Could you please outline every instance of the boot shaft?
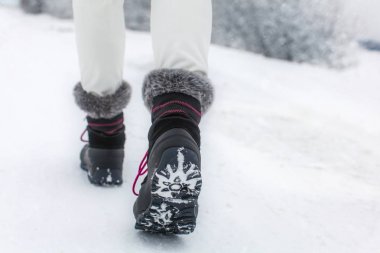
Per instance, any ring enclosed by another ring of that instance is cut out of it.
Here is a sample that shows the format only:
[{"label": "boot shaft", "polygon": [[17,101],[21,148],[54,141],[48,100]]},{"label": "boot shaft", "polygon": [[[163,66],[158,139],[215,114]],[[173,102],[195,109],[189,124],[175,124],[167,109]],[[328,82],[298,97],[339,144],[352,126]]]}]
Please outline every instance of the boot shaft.
[{"label": "boot shaft", "polygon": [[90,148],[105,149],[124,149],[125,139],[126,141],[123,113],[121,113],[116,116],[112,118],[108,119],[101,118],[97,119],[92,118],[89,116],[87,116],[87,120],[88,124],[87,128],[89,145]]}]

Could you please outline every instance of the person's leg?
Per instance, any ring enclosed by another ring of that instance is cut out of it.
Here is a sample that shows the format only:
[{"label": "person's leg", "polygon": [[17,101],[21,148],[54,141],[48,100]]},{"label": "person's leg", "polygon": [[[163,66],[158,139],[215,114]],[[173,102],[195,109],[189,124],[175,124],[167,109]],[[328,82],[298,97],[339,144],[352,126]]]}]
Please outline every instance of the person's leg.
[{"label": "person's leg", "polygon": [[[170,92],[181,92],[194,97],[200,101],[202,105],[202,111],[205,112],[212,103],[213,95],[212,87],[209,81],[206,77],[208,73],[208,53],[211,39],[212,23],[212,7],[211,0],[152,0],[151,13],[151,30],[156,69],[147,75],[143,88],[143,95],[146,105],[150,108],[152,107],[153,97]],[[177,77],[184,79],[184,83],[173,82]],[[185,79],[194,79],[191,83],[187,83]],[[162,79],[167,80],[162,83]]]},{"label": "person's leg", "polygon": [[87,113],[88,126],[87,127],[89,144],[84,147],[81,153],[81,167],[87,171],[91,182],[100,185],[118,185],[122,183],[122,167],[124,152],[125,135],[123,121],[123,110],[130,100],[131,88],[123,79],[123,65],[125,41],[125,31],[123,5],[124,0],[73,0],[73,5],[76,37],[81,75],[81,82],[74,87],[74,97],[78,106]]},{"label": "person's leg", "polygon": [[[149,147],[147,159],[147,176],[142,185],[134,207],[134,212],[136,219],[136,228],[148,231],[183,234],[191,233],[195,228],[198,209],[197,199],[200,193],[202,183],[200,169],[200,131],[198,125],[201,119],[202,113],[206,112],[213,100],[213,88],[207,76],[208,68],[208,52],[211,38],[212,16],[211,0],[152,0],[152,7],[151,26],[156,69],[149,73],[145,79],[143,86],[143,97],[146,105],[152,112],[152,125],[149,132]],[[143,174],[143,167],[139,174]]]},{"label": "person's leg", "polygon": [[81,76],[81,83],[84,90],[102,96],[112,94],[119,88],[122,83],[123,75],[123,66],[125,42],[125,31],[123,5],[124,0],[74,0],[73,5],[75,28],[80,68]]},{"label": "person's leg", "polygon": [[156,68],[184,69],[190,71],[201,71],[207,74],[208,68],[208,54],[211,37],[212,23],[212,11],[211,0],[152,0],[151,19],[151,29]]}]

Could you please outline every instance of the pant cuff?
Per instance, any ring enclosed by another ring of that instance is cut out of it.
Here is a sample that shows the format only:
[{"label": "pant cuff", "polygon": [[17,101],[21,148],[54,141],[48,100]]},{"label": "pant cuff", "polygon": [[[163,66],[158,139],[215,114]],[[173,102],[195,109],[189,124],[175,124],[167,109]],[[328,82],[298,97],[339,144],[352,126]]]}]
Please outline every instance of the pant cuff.
[{"label": "pant cuff", "polygon": [[123,82],[121,86],[112,94],[104,96],[100,96],[96,94],[85,91],[79,82],[74,88],[73,94],[77,105],[92,118],[110,118],[114,117],[122,112],[129,102],[131,97],[131,87],[127,82]]}]

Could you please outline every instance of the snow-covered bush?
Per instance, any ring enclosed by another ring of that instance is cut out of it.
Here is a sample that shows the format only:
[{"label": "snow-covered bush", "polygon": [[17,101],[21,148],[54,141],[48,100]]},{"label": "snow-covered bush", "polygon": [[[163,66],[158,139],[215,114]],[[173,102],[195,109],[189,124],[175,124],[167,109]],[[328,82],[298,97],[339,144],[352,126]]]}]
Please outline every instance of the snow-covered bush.
[{"label": "snow-covered bush", "polygon": [[370,51],[380,51],[380,41],[370,40],[362,40],[360,41],[359,42],[360,46]]},{"label": "snow-covered bush", "polygon": [[37,14],[42,12],[42,0],[21,0],[20,3],[21,7],[25,12],[30,13]]},{"label": "snow-covered bush", "polygon": [[28,13],[40,13],[42,12],[47,13],[60,18],[71,18],[72,16],[72,0],[21,0],[21,8]]},{"label": "snow-covered bush", "polygon": [[343,3],[338,0],[262,0],[254,0],[255,10],[255,23],[257,27],[256,32],[262,43],[262,53],[268,56],[298,62],[305,62],[339,68],[349,65],[353,62],[352,51],[355,39],[353,25],[349,23],[344,11]]},{"label": "snow-covered bush", "polygon": [[261,53],[262,51],[262,47],[260,39],[257,35],[257,28],[255,18],[255,6],[253,3],[254,0],[219,0],[213,2],[213,32],[212,39],[213,43],[230,47]]},{"label": "snow-covered bush", "polygon": [[149,30],[150,26],[150,6],[151,0],[125,0],[124,8],[125,10],[125,21],[127,28],[134,30],[147,31]]},{"label": "snow-covered bush", "polygon": [[64,18],[68,18],[72,17],[73,13],[72,12],[72,0],[44,0],[43,3],[43,11],[57,17]]},{"label": "snow-covered bush", "polygon": [[[353,25],[349,23],[344,8],[343,0],[213,0],[214,17],[213,21],[214,25],[212,40],[215,44],[256,52],[270,57],[299,62],[305,62],[339,68],[347,66],[353,62],[352,51],[355,39]],[[126,25],[128,29],[148,31],[150,19],[150,0],[125,0]],[[22,0],[22,5],[25,10],[35,13],[40,11],[49,13],[55,16],[67,18],[72,16],[71,0]]]}]

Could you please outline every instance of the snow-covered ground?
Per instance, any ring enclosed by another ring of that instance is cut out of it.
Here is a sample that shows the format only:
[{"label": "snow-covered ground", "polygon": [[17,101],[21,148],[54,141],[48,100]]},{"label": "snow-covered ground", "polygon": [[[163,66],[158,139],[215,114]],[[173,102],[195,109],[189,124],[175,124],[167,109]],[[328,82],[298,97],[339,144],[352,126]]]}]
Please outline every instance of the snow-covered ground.
[{"label": "snow-covered ground", "polygon": [[135,230],[132,208],[135,198],[131,192],[131,185],[140,160],[147,147],[146,137],[149,126],[149,114],[143,105],[140,91],[143,77],[153,66],[150,38],[146,33],[127,32],[127,50],[125,58],[125,77],[134,87],[133,101],[125,111],[128,138],[126,147],[125,184],[122,188],[105,189],[92,186],[79,168],[78,154],[81,147],[79,136],[85,126],[84,115],[75,105],[72,96],[72,88],[79,76],[72,23],[43,16],[36,17],[24,15],[20,11],[2,7],[0,11],[0,112],[1,118],[0,165],[0,252],[71,252],[237,252],[286,253],[380,253],[380,54],[360,51],[360,65],[351,69],[339,72],[306,65],[295,64],[269,59],[253,54],[213,46],[210,55],[211,76],[217,89],[215,105],[201,122],[204,188],[201,195],[199,222],[196,232],[189,236],[165,236],[146,234]]}]

